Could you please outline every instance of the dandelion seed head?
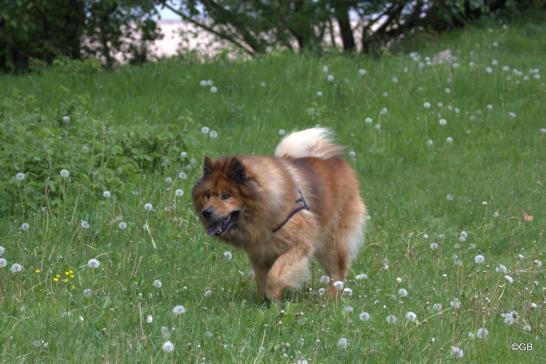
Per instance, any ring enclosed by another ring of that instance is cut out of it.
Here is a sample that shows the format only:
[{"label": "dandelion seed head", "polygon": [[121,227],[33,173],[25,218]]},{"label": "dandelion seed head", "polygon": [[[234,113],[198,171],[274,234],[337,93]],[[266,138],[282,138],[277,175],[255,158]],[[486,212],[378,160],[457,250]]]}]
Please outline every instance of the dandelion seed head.
[{"label": "dandelion seed head", "polygon": [[158,289],[162,288],[162,282],[158,279],[157,279],[152,282],[153,287],[158,288]]},{"label": "dandelion seed head", "polygon": [[144,205],[144,209],[147,211],[152,211],[153,207],[153,205],[152,204],[148,202],[149,203],[145,203]]},{"label": "dandelion seed head", "polygon": [[330,281],[330,277],[326,275],[322,275],[319,280],[320,282],[324,284],[328,284]]},{"label": "dandelion seed head", "polygon": [[163,344],[162,349],[163,351],[167,353],[170,353],[174,351],[174,345],[171,341],[167,341]]},{"label": "dandelion seed head", "polygon": [[25,173],[20,172],[18,173],[17,173],[15,177],[17,181],[22,181],[24,180],[26,176]]},{"label": "dandelion seed head", "polygon": [[476,335],[477,338],[483,340],[488,336],[489,332],[486,328],[482,327],[477,330]]},{"label": "dandelion seed head", "polygon": [[218,92],[218,88],[216,86],[212,86],[210,89],[210,92],[214,94]]},{"label": "dandelion seed head", "polygon": [[120,230],[125,230],[127,227],[127,223],[123,221],[119,222],[118,226]]},{"label": "dandelion seed head", "polygon": [[69,177],[70,173],[69,171],[65,169],[61,169],[60,173],[59,173],[61,177],[64,177],[65,178]]},{"label": "dandelion seed head", "polygon": [[401,287],[398,291],[399,296],[403,298],[407,297],[408,295],[408,291],[406,289],[402,288]]},{"label": "dandelion seed head", "polygon": [[430,249],[433,250],[439,249],[438,248],[438,243],[434,242],[433,241],[430,245]]},{"label": "dandelion seed head", "polygon": [[91,296],[93,292],[90,288],[87,288],[83,290],[83,296],[85,297],[89,297]]},{"label": "dandelion seed head", "polygon": [[211,132],[210,130],[209,136],[214,139],[218,138],[218,132],[214,130],[212,130]]},{"label": "dandelion seed head", "polygon": [[514,283],[513,282],[513,278],[509,275],[504,275],[504,279],[510,284]]},{"label": "dandelion seed head", "polygon": [[180,197],[184,195],[184,191],[181,189],[176,189],[175,194],[178,197]]},{"label": "dandelion seed head", "polygon": [[368,321],[370,318],[370,316],[368,312],[361,312],[359,315],[359,319],[362,321]]},{"label": "dandelion seed head", "polygon": [[340,349],[347,349],[349,342],[346,338],[343,337],[339,339],[337,344]]},{"label": "dandelion seed head", "polygon": [[178,174],[178,178],[182,180],[188,179],[186,178],[188,177],[187,174],[185,172],[181,172]]},{"label": "dandelion seed head", "polygon": [[397,320],[396,316],[392,315],[388,315],[386,318],[387,323],[393,325],[391,324],[395,324],[397,321]]},{"label": "dandelion seed head", "polygon": [[233,259],[232,258],[232,254],[231,251],[226,251],[223,253],[224,259],[229,260]]},{"label": "dandelion seed head", "polygon": [[373,119],[370,117],[366,117],[365,119],[365,123],[367,124],[371,124],[373,123]]},{"label": "dandelion seed head", "polygon": [[458,359],[463,357],[464,356],[464,352],[461,348],[452,346],[451,349],[451,353],[452,357]]},{"label": "dandelion seed head", "polygon": [[150,314],[149,313],[146,317],[146,323],[150,324],[154,322],[152,321],[154,320],[152,315]]},{"label": "dandelion seed head", "polygon": [[22,231],[23,230],[24,231],[28,231],[29,229],[29,224],[27,223],[22,223],[20,227]]},{"label": "dandelion seed head", "polygon": [[107,190],[103,191],[103,198],[106,198],[107,199],[111,197],[111,192]]},{"label": "dandelion seed head", "polygon": [[92,258],[94,259],[90,259],[87,264],[89,268],[91,268],[95,269],[99,267],[100,265],[100,264],[99,260]]},{"label": "dandelion seed head", "polygon": [[341,291],[344,287],[344,282],[338,280],[333,283],[334,288],[338,291]]},{"label": "dandelion seed head", "polygon": [[454,309],[459,309],[461,307],[461,303],[459,299],[457,298],[455,298],[450,301],[451,308],[452,307]]},{"label": "dandelion seed head", "polygon": [[11,273],[18,273],[22,271],[23,270],[23,266],[22,265],[18,263],[14,263],[10,268]]},{"label": "dandelion seed head", "polygon": [[485,257],[482,255],[476,255],[474,258],[475,263],[477,264],[481,264],[485,262]]},{"label": "dandelion seed head", "polygon": [[333,82],[334,80],[334,76],[331,74],[330,73],[327,77],[327,79],[329,82]]},{"label": "dandelion seed head", "polygon": [[410,311],[405,314],[405,316],[406,320],[411,321],[416,321],[417,319],[417,315],[413,312]]},{"label": "dandelion seed head", "polygon": [[346,286],[343,290],[343,294],[344,296],[348,296],[348,297],[352,296],[353,292],[353,290],[351,288],[347,287]]},{"label": "dandelion seed head", "polygon": [[429,102],[424,102],[423,107],[426,109],[430,109],[431,107],[431,103]]},{"label": "dandelion seed head", "polygon": [[203,126],[201,129],[201,133],[204,134],[208,134],[210,130],[207,126]]},{"label": "dandelion seed head", "polygon": [[182,305],[176,305],[172,310],[173,314],[177,316],[181,314],[184,314],[186,311],[185,307]]},{"label": "dandelion seed head", "polygon": [[4,258],[0,258],[0,268],[5,268],[7,265],[8,264],[6,259]]},{"label": "dandelion seed head", "polygon": [[438,312],[442,310],[443,306],[441,303],[434,303],[432,307],[434,311]]},{"label": "dandelion seed head", "polygon": [[368,275],[364,273],[361,273],[357,275],[356,274],[355,279],[360,280],[366,280],[368,279]]}]

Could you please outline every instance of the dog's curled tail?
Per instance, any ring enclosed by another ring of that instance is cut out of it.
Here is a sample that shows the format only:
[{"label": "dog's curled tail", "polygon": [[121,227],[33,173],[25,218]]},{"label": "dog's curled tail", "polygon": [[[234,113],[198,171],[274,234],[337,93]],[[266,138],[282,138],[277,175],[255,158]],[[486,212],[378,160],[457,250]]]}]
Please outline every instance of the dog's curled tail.
[{"label": "dog's curled tail", "polygon": [[293,132],[283,138],[276,148],[275,153],[275,157],[289,159],[308,157],[314,157],[322,159],[328,159],[343,156],[343,147],[334,143],[332,135],[329,129],[325,128],[316,127],[300,131]]}]

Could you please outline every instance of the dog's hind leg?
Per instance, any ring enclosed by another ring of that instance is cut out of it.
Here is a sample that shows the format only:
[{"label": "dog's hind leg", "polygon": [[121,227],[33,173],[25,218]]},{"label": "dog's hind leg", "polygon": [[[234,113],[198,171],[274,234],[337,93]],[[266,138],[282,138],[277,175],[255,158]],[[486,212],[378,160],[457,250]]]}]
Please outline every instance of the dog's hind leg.
[{"label": "dog's hind leg", "polygon": [[316,256],[330,278],[331,282],[329,288],[330,293],[335,295],[336,291],[332,284],[336,281],[344,281],[364,239],[364,233],[366,222],[366,211],[362,201],[354,202],[345,207],[341,215],[341,221],[334,225],[330,234],[321,248],[317,250]]}]

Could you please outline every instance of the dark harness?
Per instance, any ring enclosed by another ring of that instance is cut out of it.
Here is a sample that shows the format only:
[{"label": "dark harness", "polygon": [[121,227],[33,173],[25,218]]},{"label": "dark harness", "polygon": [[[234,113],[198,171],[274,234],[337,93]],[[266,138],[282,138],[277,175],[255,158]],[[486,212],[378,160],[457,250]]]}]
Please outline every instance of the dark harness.
[{"label": "dark harness", "polygon": [[279,230],[297,213],[302,210],[310,210],[308,205],[301,191],[298,189],[299,196],[300,196],[296,201],[295,206],[284,221],[273,230],[273,234]]}]

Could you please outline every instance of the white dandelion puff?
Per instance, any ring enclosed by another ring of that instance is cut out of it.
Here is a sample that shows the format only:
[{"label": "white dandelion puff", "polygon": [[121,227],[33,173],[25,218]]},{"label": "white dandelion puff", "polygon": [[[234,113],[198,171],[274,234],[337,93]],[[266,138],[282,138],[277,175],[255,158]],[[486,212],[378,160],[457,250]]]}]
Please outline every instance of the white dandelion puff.
[{"label": "white dandelion puff", "polygon": [[438,312],[442,310],[443,309],[443,305],[440,303],[434,303],[432,307],[434,311]]},{"label": "white dandelion puff", "polygon": [[365,123],[370,125],[371,124],[373,123],[373,119],[370,117],[366,117],[365,119]]},{"label": "white dandelion puff", "polygon": [[475,263],[477,264],[481,264],[485,262],[485,257],[482,255],[476,255],[474,259]]},{"label": "white dandelion puff", "polygon": [[8,263],[6,259],[4,258],[0,258],[0,268],[4,268],[6,267]]},{"label": "white dandelion puff", "polygon": [[106,198],[107,199],[111,197],[111,192],[107,190],[103,191],[103,198]]},{"label": "white dandelion puff", "polygon": [[361,312],[359,315],[359,319],[362,321],[368,321],[370,318],[370,316],[368,312]]},{"label": "white dandelion puff", "polygon": [[429,102],[424,102],[423,107],[426,109],[430,109],[431,107],[431,103]]},{"label": "white dandelion puff", "polygon": [[177,316],[181,314],[184,314],[186,311],[185,307],[182,305],[176,305],[172,310],[173,314]]},{"label": "white dandelion puff", "polygon": [[230,251],[226,251],[223,253],[224,259],[229,260],[233,259],[232,258],[232,253]]},{"label": "white dandelion puff", "polygon": [[153,287],[158,288],[158,289],[162,288],[162,282],[159,280],[157,279],[152,282]]},{"label": "white dandelion puff", "polygon": [[417,315],[413,312],[410,311],[405,314],[405,317],[408,322],[409,321],[416,321],[417,319]]},{"label": "white dandelion puff", "polygon": [[178,197],[180,197],[184,195],[184,191],[181,189],[176,189],[175,194]]},{"label": "white dandelion puff", "polygon": [[154,322],[152,321],[154,320],[152,315],[150,314],[149,313],[146,317],[146,323],[150,324]]},{"label": "white dandelion puff", "polygon": [[23,230],[24,231],[28,231],[29,229],[29,224],[27,223],[22,223],[20,227],[22,231]]},{"label": "white dandelion puff", "polygon": [[216,139],[218,136],[218,132],[214,130],[212,130],[211,132],[210,130],[209,136],[214,139]]},{"label": "white dandelion puff", "polygon": [[17,173],[15,177],[17,181],[22,181],[24,180],[26,176],[25,173],[20,172],[18,173]]},{"label": "white dandelion puff", "polygon": [[346,296],[350,296],[348,297],[352,296],[353,292],[353,290],[351,288],[347,287],[346,286],[343,290],[343,295]]},{"label": "white dandelion puff", "polygon": [[170,353],[174,351],[174,344],[170,341],[168,341],[164,343],[162,347],[162,350],[167,353]]},{"label": "white dandelion puff", "polygon": [[356,274],[355,279],[360,280],[366,280],[368,279],[368,275],[364,273],[361,273],[357,275]]},{"label": "white dandelion puff", "polygon": [[218,88],[216,86],[212,86],[210,89],[210,92],[213,93],[213,94],[218,92]]},{"label": "white dandelion puff", "polygon": [[120,230],[125,230],[127,227],[127,223],[122,221],[120,222],[119,222],[118,226]]},{"label": "white dandelion puff", "polygon": [[344,282],[338,280],[333,283],[334,288],[338,291],[341,291],[344,287]]},{"label": "white dandelion puff", "polygon": [[459,299],[457,298],[455,298],[450,301],[450,306],[454,309],[459,309],[461,307],[461,303]]},{"label": "white dandelion puff", "polygon": [[343,337],[339,339],[337,344],[340,349],[347,349],[349,343],[348,339],[347,339]]},{"label": "white dandelion puff", "polygon": [[326,284],[330,283],[330,277],[326,275],[322,275],[319,280],[321,283]]},{"label": "white dandelion puff", "polygon": [[22,271],[23,270],[23,266],[22,265],[18,263],[14,263],[11,267],[10,269],[11,273],[18,273]]},{"label": "white dandelion puff", "polygon": [[457,359],[461,358],[464,356],[464,352],[461,348],[452,346],[451,349],[451,353],[452,357],[456,358]]},{"label": "white dandelion puff", "polygon": [[392,315],[388,315],[386,318],[387,323],[393,325],[391,324],[395,324],[397,321],[397,320],[396,316]]},{"label": "white dandelion puff", "polygon": [[347,313],[352,313],[354,310],[352,306],[345,306],[343,309],[344,312]]},{"label": "white dandelion puff", "polygon": [[334,81],[334,76],[331,74],[330,73],[327,77],[327,80],[330,82]]},{"label": "white dandelion puff", "polygon": [[83,296],[86,297],[91,297],[92,294],[93,296],[93,290],[91,288],[87,288],[83,290]]},{"label": "white dandelion puff", "polygon": [[144,209],[147,211],[152,211],[153,207],[154,206],[150,203],[145,203],[144,205]]},{"label": "white dandelion puff", "polygon": [[399,296],[403,298],[407,297],[408,295],[408,291],[406,289],[402,288],[401,287],[398,291]]},{"label": "white dandelion puff", "polygon": [[210,130],[207,126],[203,126],[201,129],[201,133],[204,134],[208,134]]},{"label": "white dandelion puff", "polygon": [[186,178],[188,177],[187,174],[185,172],[181,172],[178,174],[178,178],[182,180],[188,179]]},{"label": "white dandelion puff", "polygon": [[433,250],[439,249],[438,248],[438,243],[434,242],[433,241],[430,245],[430,249]]},{"label": "white dandelion puff", "polygon": [[61,177],[64,177],[65,178],[69,177],[70,173],[69,171],[65,169],[61,169],[60,173],[59,173]]},{"label": "white dandelion puff", "polygon": [[368,71],[367,70],[362,68],[363,69],[359,69],[358,72],[360,76],[364,76],[367,75]]},{"label": "white dandelion puff", "polygon": [[489,333],[489,332],[486,328],[482,327],[483,328],[479,328],[476,333],[476,337],[482,340],[486,339]]},{"label": "white dandelion puff", "polygon": [[99,267],[100,265],[100,264],[99,260],[92,258],[94,259],[90,259],[87,264],[89,268],[91,268],[95,269]]},{"label": "white dandelion puff", "polygon": [[454,141],[453,137],[449,136],[446,138],[446,142],[448,143],[452,143]]},{"label": "white dandelion puff", "polygon": [[510,284],[514,283],[513,282],[513,278],[509,275],[504,275],[505,280]]}]

